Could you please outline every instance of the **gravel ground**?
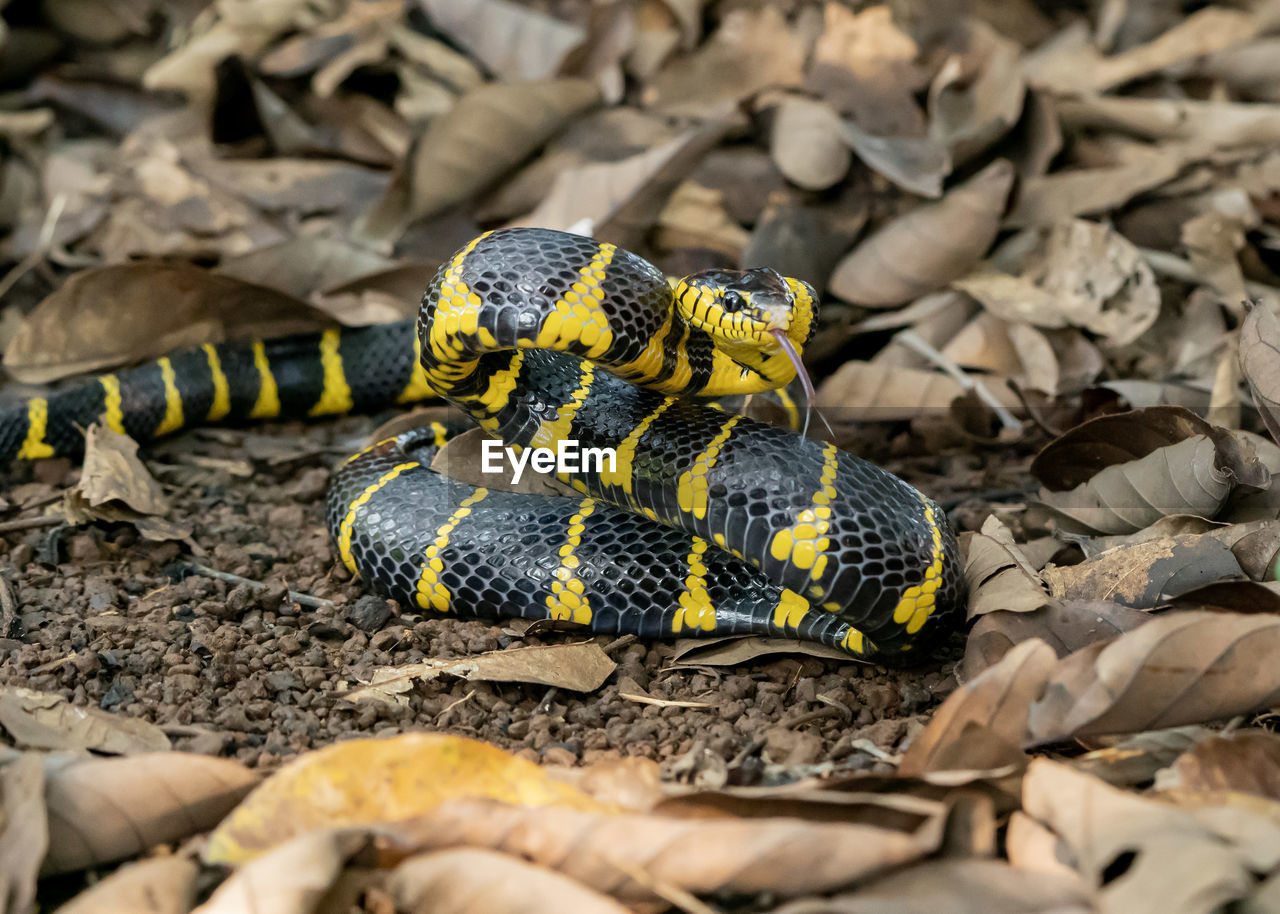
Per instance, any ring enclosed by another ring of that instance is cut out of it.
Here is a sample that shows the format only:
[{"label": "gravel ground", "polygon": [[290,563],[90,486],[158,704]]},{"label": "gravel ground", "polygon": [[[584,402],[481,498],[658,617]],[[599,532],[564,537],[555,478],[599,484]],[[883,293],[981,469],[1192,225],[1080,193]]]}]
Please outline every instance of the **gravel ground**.
[{"label": "gravel ground", "polygon": [[[597,639],[620,667],[595,695],[535,687],[443,679],[416,685],[406,706],[347,702],[338,697],[378,667],[579,638],[573,634],[524,632],[525,624],[470,622],[426,616],[365,592],[333,558],[322,518],[329,469],[373,429],[375,420],[355,417],[324,425],[189,433],[152,451],[147,463],[173,500],[171,520],[192,526],[191,544],[148,542],[129,525],[11,531],[0,538],[0,573],[11,592],[0,640],[0,682],[63,695],[73,701],[144,719],[165,727],[178,749],[235,757],[251,765],[273,766],[299,752],[351,736],[415,730],[447,731],[483,739],[546,763],[573,764],[617,755],[650,757],[689,777],[709,768],[736,782],[758,782],[771,764],[876,767],[920,726],[925,716],[953,687],[960,637],[929,666],[906,671],[782,654],[737,668],[671,668],[673,646],[602,637]],[[67,461],[49,461],[14,471],[3,493],[12,507],[51,499],[79,473]],[[655,698],[708,703],[710,708],[659,707],[621,698],[629,678]],[[266,584],[259,588],[181,572],[192,562]],[[979,523],[984,512],[968,504],[958,514],[965,527]],[[290,589],[330,602],[310,608],[286,596]],[[957,468],[932,460],[932,470],[957,484]],[[889,468],[907,472],[913,465],[890,459]]]}]

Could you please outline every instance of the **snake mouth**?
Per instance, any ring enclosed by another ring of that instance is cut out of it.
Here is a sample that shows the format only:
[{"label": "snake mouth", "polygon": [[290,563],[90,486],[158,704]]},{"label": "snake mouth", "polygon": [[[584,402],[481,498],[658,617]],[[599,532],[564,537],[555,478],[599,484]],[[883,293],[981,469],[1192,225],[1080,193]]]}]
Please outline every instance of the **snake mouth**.
[{"label": "snake mouth", "polygon": [[800,380],[808,405],[812,406],[815,402],[816,392],[810,376],[800,356],[785,331],[781,329],[770,329],[769,333],[776,341],[795,369],[796,375]]}]

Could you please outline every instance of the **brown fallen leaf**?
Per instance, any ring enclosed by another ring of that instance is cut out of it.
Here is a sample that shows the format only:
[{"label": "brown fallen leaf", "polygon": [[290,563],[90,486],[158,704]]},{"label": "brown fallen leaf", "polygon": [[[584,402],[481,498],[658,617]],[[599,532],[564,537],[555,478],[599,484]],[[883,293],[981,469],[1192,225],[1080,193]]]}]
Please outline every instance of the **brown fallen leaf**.
[{"label": "brown fallen leaf", "polygon": [[968,539],[964,572],[970,595],[968,614],[970,618],[996,611],[1021,613],[1034,611],[1049,604],[1051,600],[1038,572],[1014,541],[1010,531],[994,514],[985,520],[981,531]]},{"label": "brown fallen leaf", "polygon": [[493,651],[458,659],[442,659],[375,669],[368,685],[353,690],[342,696],[350,702],[374,699],[394,703],[395,696],[411,690],[415,681],[427,681],[446,675],[477,681],[526,682],[562,688],[580,692],[592,692],[601,686],[617,666],[593,640],[579,643],[542,645]]},{"label": "brown fallen leaf", "polygon": [[406,845],[421,850],[465,846],[503,851],[556,870],[581,883],[631,903],[653,900],[652,886],[629,878],[629,870],[641,868],[652,881],[697,894],[769,892],[785,896],[834,890],[925,855],[936,845],[937,829],[927,826],[913,833],[839,822],[812,822],[794,818],[677,818],[660,815],[610,814],[553,807],[527,809],[489,801],[466,800],[446,804],[419,819],[396,826],[394,831]]},{"label": "brown fallen leaf", "polygon": [[825,190],[843,180],[852,163],[853,155],[849,145],[842,140],[837,115],[824,103],[796,95],[787,95],[781,99],[776,109],[770,137],[770,153],[779,170],[793,183],[808,190]]},{"label": "brown fallen leaf", "polygon": [[1240,367],[1262,419],[1273,439],[1280,443],[1280,323],[1266,306],[1256,305],[1250,309],[1240,330],[1239,343]]},{"label": "brown fallen leaf", "polygon": [[1115,130],[1153,140],[1195,140],[1220,148],[1253,145],[1273,145],[1280,141],[1280,105],[1235,103],[1216,101],[1179,100],[1133,97],[1092,96],[1059,100],[1058,111],[1067,129],[1092,129]]},{"label": "brown fallen leaf", "polygon": [[662,249],[697,249],[722,253],[734,263],[738,263],[751,236],[725,211],[723,191],[709,189],[689,179],[678,185],[657,216],[653,240]]},{"label": "brown fallen leaf", "polygon": [[69,872],[130,857],[156,845],[177,841],[214,826],[254,786],[259,776],[232,761],[176,752],[167,752],[113,759],[51,755],[46,758],[46,800],[49,812],[49,849],[41,871],[46,875]]},{"label": "brown fallen leaf", "polygon": [[1280,672],[1267,660],[1280,643],[1280,620],[1273,616],[1193,611],[1163,613],[1148,623],[1109,642],[1092,645],[1061,660],[1051,674],[1043,697],[1032,706],[1027,743],[1039,745],[1074,736],[1129,732],[1211,721],[1268,708],[1280,701]]},{"label": "brown fallen leaf", "polygon": [[886,225],[858,245],[836,267],[830,281],[830,290],[842,299],[873,307],[896,306],[940,287],[965,274],[978,262],[994,240],[1013,178],[1012,165],[1000,158],[936,203],[918,207]]},{"label": "brown fallen leaf", "polygon": [[1042,245],[1024,257],[1018,276],[986,269],[957,280],[953,285],[978,300],[987,310],[1008,321],[1025,322],[1042,328],[1083,327],[1119,345],[1131,343],[1147,331],[1159,315],[1160,297],[1153,272],[1133,245],[1109,227],[1079,219],[1053,227],[1043,238]]},{"label": "brown fallen leaf", "polygon": [[586,31],[578,26],[506,0],[423,0],[422,7],[434,25],[468,51],[490,71],[504,81],[533,80],[554,76],[568,54],[586,40]]},{"label": "brown fallen leaf", "polygon": [[856,659],[840,650],[815,643],[753,636],[732,636],[720,638],[690,639],[677,639],[671,661],[673,666],[706,666],[715,667],[740,665],[758,657],[776,654],[799,654],[848,662],[852,662]]},{"label": "brown fallen leaf", "polygon": [[[26,383],[41,383],[131,361],[162,356],[176,349],[232,339],[260,338],[312,331],[328,325],[327,317],[302,301],[276,291],[182,263],[140,262],[87,269],[71,277],[32,311],[5,350],[4,366],[14,377]],[[139,302],[163,303],[163,307],[138,307]]]},{"label": "brown fallen leaf", "polygon": [[924,729],[909,746],[898,771],[905,776],[919,776],[925,772],[956,769],[992,769],[1011,764],[1019,768],[1024,759],[1018,747],[1024,738],[1028,713],[1057,659],[1053,648],[1038,639],[1032,638],[1015,646],[1000,660],[949,696]]},{"label": "brown fallen leaf", "polygon": [[[306,753],[272,775],[217,826],[203,854],[207,862],[242,863],[297,835],[315,828],[397,821],[424,814],[446,800],[462,797],[487,797],[528,806],[560,805],[578,809],[599,809],[601,805],[574,787],[550,779],[538,766],[479,741],[439,734],[410,733],[387,739],[356,739]],[[377,792],[367,790],[371,778],[381,785]]]},{"label": "brown fallen leaf", "polygon": [[215,890],[209,899],[195,909],[191,914],[240,914],[244,912],[270,911],[274,914],[310,914],[330,891],[350,859],[373,844],[374,834],[370,828],[358,827],[321,828],[301,834],[242,866]]},{"label": "brown fallen leaf", "polygon": [[1244,896],[1254,884],[1245,856],[1183,810],[1120,790],[1058,762],[1036,758],[1023,778],[1023,810],[1058,834],[1071,853],[1071,862],[1092,888],[1096,889],[1106,910],[1187,910],[1186,901],[1195,897],[1199,910],[1210,910]]},{"label": "brown fallen leaf", "polygon": [[1255,15],[1219,6],[1209,6],[1196,11],[1153,40],[1108,57],[1101,56],[1090,43],[1053,44],[1026,58],[1024,65],[1030,83],[1068,94],[1099,93],[1174,65],[1245,42],[1257,34],[1262,22]]},{"label": "brown fallen leaf", "polygon": [[830,422],[851,423],[871,421],[893,422],[911,419],[923,414],[944,412],[965,391],[955,379],[934,371],[915,369],[904,369],[889,365],[849,360],[818,386],[816,404]]},{"label": "brown fallen leaf", "polygon": [[406,860],[390,875],[389,889],[399,910],[419,914],[454,912],[458,914],[562,914],[567,911],[589,914],[626,914],[630,910],[607,896],[584,887],[578,882],[506,854],[474,849],[456,849],[423,854]]},{"label": "brown fallen leaf", "polygon": [[353,279],[386,270],[394,266],[390,260],[329,234],[309,235],[299,236],[234,257],[224,259],[217,268],[217,273],[262,286],[270,287],[305,301],[319,291]]},{"label": "brown fallen leaf", "polygon": [[356,235],[382,242],[394,241],[414,222],[437,215],[481,192],[543,144],[573,118],[595,106],[600,100],[599,90],[590,81],[573,79],[485,84],[465,94],[449,112],[434,120],[402,167],[400,178],[354,227]]},{"label": "brown fallen leaf", "polygon": [[985,914],[996,911],[1023,914],[1087,914],[1095,910],[1090,892],[1079,878],[1022,869],[997,860],[955,859],[932,861],[914,866],[877,880],[854,892],[825,899],[801,899],[774,909],[773,914],[881,914],[885,912],[920,913],[946,910],[950,914]]},{"label": "brown fallen leaf", "polygon": [[1248,580],[1229,546],[1212,536],[1188,534],[1169,536],[1113,548],[1075,565],[1046,567],[1040,574],[1053,597],[1068,600],[1105,600],[1140,609],[1153,608],[1208,585]]},{"label": "brown fallen leaf", "polygon": [[1038,638],[1053,647],[1058,657],[1063,657],[1095,642],[1109,640],[1150,620],[1150,614],[1116,603],[1104,601],[1054,600],[1039,608],[1025,612],[995,611],[981,616],[970,631],[966,643],[964,657],[958,672],[961,682],[969,681],[994,664],[1018,644],[1032,638]]},{"label": "brown fallen leaf", "polygon": [[620,161],[592,163],[560,172],[538,206],[515,223],[568,231],[583,220],[590,220],[595,238],[624,246],[641,240],[674,190],[707,151],[719,142],[728,126],[724,121],[686,130],[673,139]]},{"label": "brown fallen leaf", "polygon": [[22,753],[0,765],[0,908],[8,914],[35,914],[36,885],[43,858],[49,845],[49,828],[46,823],[45,778],[41,754],[36,753]]},{"label": "brown fallen leaf", "polygon": [[942,195],[942,182],[953,168],[946,146],[931,137],[876,136],[866,132],[851,120],[837,121],[838,133],[866,165],[906,191],[935,199]]},{"label": "brown fallen leaf", "polygon": [[170,748],[170,741],[161,728],[142,720],[106,712],[97,708],[75,706],[60,696],[17,687],[0,687],[0,724],[14,741],[28,748],[39,749],[80,749],[120,755],[132,755],[144,752],[165,751]]},{"label": "brown fallen leaf", "polygon": [[705,117],[709,111],[721,111],[726,103],[734,104],[768,87],[798,86],[801,82],[806,49],[804,40],[787,22],[783,12],[775,6],[768,5],[755,9],[733,9],[725,14],[718,29],[695,53],[679,58],[663,69],[643,91],[641,97],[644,104],[674,116]]},{"label": "brown fallen leaf", "polygon": [[1151,782],[1160,770],[1166,768],[1199,742],[1217,736],[1215,731],[1200,725],[1185,726],[1110,737],[1095,737],[1089,741],[1103,743],[1103,748],[1091,751],[1072,760],[1072,766],[1079,771],[1099,778],[1112,785],[1133,787]]},{"label": "brown fallen leaf", "polygon": [[57,909],[60,914],[188,914],[195,905],[200,872],[198,863],[191,858],[173,855],[154,857],[123,866]]},{"label": "brown fallen leaf", "polygon": [[979,19],[970,19],[961,26],[972,51],[982,58],[976,73],[966,73],[963,59],[958,55],[948,58],[931,82],[928,95],[929,127],[931,135],[947,149],[954,164],[960,165],[975,157],[1003,137],[1021,116],[1026,88],[1021,72],[1022,48]]},{"label": "brown fallen leaf", "polygon": [[1200,741],[1183,754],[1157,779],[1156,788],[1160,790],[1181,790],[1205,792],[1224,791],[1242,792],[1280,801],[1280,737],[1268,730],[1250,729],[1219,735]]}]

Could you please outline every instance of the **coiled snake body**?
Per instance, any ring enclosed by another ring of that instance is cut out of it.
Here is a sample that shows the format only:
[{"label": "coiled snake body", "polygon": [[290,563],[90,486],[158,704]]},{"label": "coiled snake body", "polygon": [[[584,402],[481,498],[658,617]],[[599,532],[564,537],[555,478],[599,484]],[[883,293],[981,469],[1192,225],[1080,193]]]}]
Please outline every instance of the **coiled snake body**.
[{"label": "coiled snake body", "polygon": [[446,478],[428,468],[439,430],[420,429],[377,443],[344,463],[331,482],[326,510],[340,560],[365,581],[407,605],[462,617],[509,615],[572,620],[596,632],[661,637],[755,633],[817,641],[859,656],[900,657],[943,629],[964,587],[954,538],[940,509],[923,494],[882,469],[830,445],[702,405],[689,397],[757,392],[787,383],[814,322],[812,289],[770,271],[698,274],[672,286],[654,266],[620,249],[579,236],[536,229],[508,229],[478,237],[443,265],[423,300],[415,340],[391,345],[391,329],[323,334],[304,342],[206,346],[0,416],[0,457],[35,457],[75,449],[74,423],[98,417],[143,439],[204,419],[335,413],[439,393],[513,448],[549,447],[563,440],[616,452],[615,462],[563,477],[582,497],[539,496],[479,488]]}]

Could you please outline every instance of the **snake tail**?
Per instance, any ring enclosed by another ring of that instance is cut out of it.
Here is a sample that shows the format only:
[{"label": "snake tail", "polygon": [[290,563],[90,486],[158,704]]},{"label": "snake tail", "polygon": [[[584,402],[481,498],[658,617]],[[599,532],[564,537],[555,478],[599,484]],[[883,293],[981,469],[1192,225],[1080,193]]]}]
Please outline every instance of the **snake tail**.
[{"label": "snake tail", "polygon": [[419,362],[413,320],[362,328],[334,329],[267,340],[209,344],[182,351],[148,363],[74,383],[47,396],[34,397],[0,412],[0,462],[80,454],[83,450],[83,429],[98,421],[143,443],[187,428],[221,422],[322,417],[417,401],[432,395]]}]

